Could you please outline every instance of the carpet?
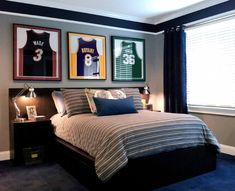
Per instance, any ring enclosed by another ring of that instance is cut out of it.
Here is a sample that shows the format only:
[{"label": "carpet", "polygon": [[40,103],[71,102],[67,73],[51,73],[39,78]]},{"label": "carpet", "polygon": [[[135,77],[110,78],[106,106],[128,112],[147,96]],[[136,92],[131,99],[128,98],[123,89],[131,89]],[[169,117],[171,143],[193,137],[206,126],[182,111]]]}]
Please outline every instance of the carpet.
[{"label": "carpet", "polygon": [[73,177],[64,170],[60,165],[53,163],[49,163],[37,165],[29,166],[12,166],[10,162],[0,162],[0,191],[89,191],[84,187]]},{"label": "carpet", "polygon": [[[74,177],[69,174],[59,165],[55,163],[47,163],[38,165],[28,166],[12,166],[11,161],[2,161],[0,164],[0,191],[89,191],[85,187],[78,182]],[[221,154],[218,158],[217,170],[209,173],[202,175],[183,181],[153,190],[154,191],[235,191],[235,157],[227,155]]]},{"label": "carpet", "polygon": [[216,170],[187,180],[164,187],[158,188],[160,189],[156,189],[153,191],[235,191],[235,157],[223,154],[220,154],[218,158],[217,166]]}]

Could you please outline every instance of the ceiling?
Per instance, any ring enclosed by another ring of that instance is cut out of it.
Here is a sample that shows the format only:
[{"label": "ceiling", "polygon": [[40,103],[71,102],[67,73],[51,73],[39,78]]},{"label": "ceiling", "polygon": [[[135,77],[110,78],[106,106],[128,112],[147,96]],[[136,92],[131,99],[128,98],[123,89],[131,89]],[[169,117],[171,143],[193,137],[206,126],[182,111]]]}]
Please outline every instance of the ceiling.
[{"label": "ceiling", "polygon": [[11,1],[44,6],[51,7],[80,12],[88,13],[105,16],[122,19],[147,23],[156,24],[164,22],[183,15],[203,9],[223,2],[228,1],[229,0],[39,0],[8,0]]}]

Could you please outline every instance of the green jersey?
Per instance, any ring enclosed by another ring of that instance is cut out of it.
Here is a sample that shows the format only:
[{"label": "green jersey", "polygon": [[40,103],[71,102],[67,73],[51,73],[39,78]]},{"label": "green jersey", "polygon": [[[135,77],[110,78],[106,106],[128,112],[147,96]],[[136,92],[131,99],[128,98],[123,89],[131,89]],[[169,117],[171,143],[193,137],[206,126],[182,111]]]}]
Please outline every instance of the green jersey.
[{"label": "green jersey", "polygon": [[117,58],[116,56],[115,75],[117,79],[141,79],[142,77],[143,70],[142,67],[142,61],[139,57],[136,50],[136,43],[134,42],[128,42],[122,41],[121,46],[121,52],[119,56]]}]

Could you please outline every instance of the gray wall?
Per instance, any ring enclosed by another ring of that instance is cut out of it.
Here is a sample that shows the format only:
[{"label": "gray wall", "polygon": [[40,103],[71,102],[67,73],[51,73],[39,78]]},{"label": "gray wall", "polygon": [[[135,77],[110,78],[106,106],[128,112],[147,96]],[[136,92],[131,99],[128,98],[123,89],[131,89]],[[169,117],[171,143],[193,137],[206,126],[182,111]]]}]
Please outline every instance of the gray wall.
[{"label": "gray wall", "polygon": [[[146,82],[150,83],[151,79],[151,85],[154,93],[160,91],[162,85],[158,84],[162,82],[161,77],[161,73],[152,70],[158,70],[157,63],[159,53],[162,60],[162,46],[158,46],[159,42],[155,35],[138,32],[131,32],[126,30],[114,29],[103,27],[94,26],[68,22],[56,21],[34,18],[28,18],[20,16],[5,15],[0,13],[0,19],[1,23],[0,28],[0,72],[1,70],[0,81],[0,151],[9,151],[9,143],[8,98],[8,88],[23,88],[24,81],[13,81],[13,23],[42,26],[61,29],[62,57],[62,82],[39,82],[27,81],[27,83],[31,84],[35,87],[98,87],[98,86],[102,87],[121,86],[125,87],[132,86],[143,86],[145,82],[112,82],[111,77],[111,40],[110,38],[112,35],[142,38],[146,39]],[[106,36],[106,56],[107,76],[107,80],[103,81],[95,80],[97,81],[87,80],[68,80],[67,51],[67,32],[75,32],[93,34]],[[155,98],[151,102],[156,103]]]},{"label": "gray wall", "polygon": [[200,118],[206,123],[216,136],[220,144],[228,145],[231,146],[235,147],[235,117],[218,115],[204,114],[202,114],[194,113],[194,115],[199,117]]}]

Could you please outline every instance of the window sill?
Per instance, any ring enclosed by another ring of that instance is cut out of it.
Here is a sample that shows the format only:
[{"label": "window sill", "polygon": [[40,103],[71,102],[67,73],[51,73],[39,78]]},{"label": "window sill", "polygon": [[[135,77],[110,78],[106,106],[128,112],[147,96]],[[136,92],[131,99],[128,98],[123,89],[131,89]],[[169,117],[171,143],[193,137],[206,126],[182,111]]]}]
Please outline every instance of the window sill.
[{"label": "window sill", "polygon": [[188,107],[188,111],[191,113],[200,113],[209,114],[218,115],[231,116],[235,116],[235,108],[227,108],[217,107],[201,106],[189,105]]}]

